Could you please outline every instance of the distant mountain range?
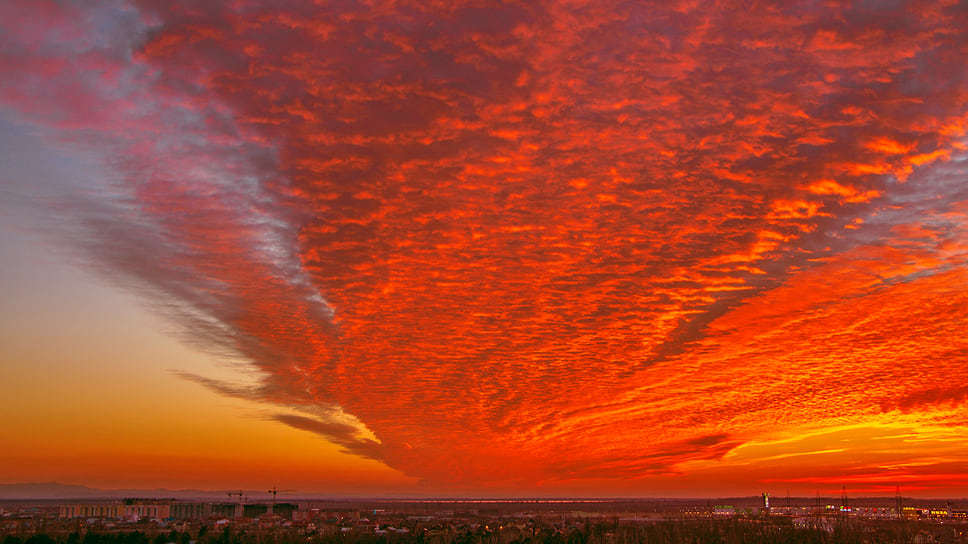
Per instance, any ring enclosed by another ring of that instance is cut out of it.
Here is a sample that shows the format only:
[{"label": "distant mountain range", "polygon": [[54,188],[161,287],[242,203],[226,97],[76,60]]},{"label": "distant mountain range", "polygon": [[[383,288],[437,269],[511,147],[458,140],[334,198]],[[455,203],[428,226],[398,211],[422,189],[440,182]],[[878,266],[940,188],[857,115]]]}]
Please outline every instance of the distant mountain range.
[{"label": "distant mountain range", "polygon": [[153,489],[105,489],[93,488],[81,485],[74,485],[51,482],[35,483],[0,484],[0,500],[68,499],[103,499],[126,498],[166,498],[189,499],[226,499],[225,492],[188,489],[173,490],[161,488]]},{"label": "distant mountain range", "polygon": [[[227,497],[225,490],[169,489],[165,488],[143,489],[105,489],[53,482],[0,484],[0,501],[59,500],[99,500],[133,498],[177,499],[184,500],[238,502],[238,497]],[[382,497],[364,496],[335,496],[324,493],[305,492],[285,495],[285,501],[307,500],[322,501],[403,501],[432,502],[436,501],[453,502],[475,502],[482,500],[489,502],[510,502],[551,500],[555,502],[568,501],[598,503],[602,502],[654,504],[686,503],[691,504],[709,503],[709,498],[659,498],[638,497],[547,499],[532,497],[513,498],[429,497],[386,496]],[[968,498],[913,498],[905,496],[903,500],[942,504],[946,501],[953,507],[968,510]],[[762,496],[735,496],[715,498],[718,503],[747,506],[761,504]],[[893,507],[895,499],[892,494],[870,497],[855,497],[851,500],[878,507]],[[272,499],[266,491],[246,490],[249,502],[266,502]],[[799,506],[813,506],[816,502],[816,497],[792,497],[792,504]],[[827,503],[839,504],[840,496],[824,496]],[[790,496],[783,500],[774,496],[775,506],[780,506],[791,501]]]}]

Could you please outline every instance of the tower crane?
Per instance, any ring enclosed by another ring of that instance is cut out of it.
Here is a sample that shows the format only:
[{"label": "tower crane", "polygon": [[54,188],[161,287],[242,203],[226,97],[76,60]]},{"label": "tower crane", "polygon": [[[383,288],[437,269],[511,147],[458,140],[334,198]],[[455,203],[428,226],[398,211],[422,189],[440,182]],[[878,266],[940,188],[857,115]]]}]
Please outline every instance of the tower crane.
[{"label": "tower crane", "polygon": [[272,505],[275,506],[276,502],[276,495],[279,493],[288,493],[296,491],[292,489],[277,489],[274,485],[271,490],[267,490],[267,493],[270,493],[272,496]]},{"label": "tower crane", "polygon": [[244,504],[245,500],[245,495],[244,491],[240,490],[238,491],[230,490],[226,491],[226,495],[231,499],[234,495],[239,497],[239,504]]}]

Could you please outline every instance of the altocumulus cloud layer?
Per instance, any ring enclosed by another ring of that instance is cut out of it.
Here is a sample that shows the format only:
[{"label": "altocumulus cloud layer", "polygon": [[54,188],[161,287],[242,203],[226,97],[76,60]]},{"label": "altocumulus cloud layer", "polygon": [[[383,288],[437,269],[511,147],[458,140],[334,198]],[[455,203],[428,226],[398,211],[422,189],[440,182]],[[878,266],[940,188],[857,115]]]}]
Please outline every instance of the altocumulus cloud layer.
[{"label": "altocumulus cloud layer", "polygon": [[[968,11],[957,2],[533,2],[20,2],[0,6],[0,102],[62,146],[96,157],[106,176],[79,190],[57,179],[28,189],[60,203],[59,219],[44,226],[76,247],[89,264],[147,295],[200,346],[248,361],[260,377],[259,385],[242,387],[185,374],[222,393],[279,405],[275,418],[434,484],[502,485],[684,473],[793,432],[806,437],[858,426],[897,427],[906,438],[890,452],[865,452],[870,463],[850,465],[854,478],[927,486],[968,466],[968,453],[954,437],[968,425],[968,286],[968,186],[965,181]],[[928,453],[931,463],[909,462]]]}]

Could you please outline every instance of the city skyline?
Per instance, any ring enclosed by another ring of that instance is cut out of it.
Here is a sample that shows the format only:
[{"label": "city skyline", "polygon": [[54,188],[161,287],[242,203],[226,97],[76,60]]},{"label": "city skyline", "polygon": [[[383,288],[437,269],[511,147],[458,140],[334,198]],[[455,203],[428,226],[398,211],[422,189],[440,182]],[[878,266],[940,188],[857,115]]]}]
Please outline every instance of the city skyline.
[{"label": "city skyline", "polygon": [[839,494],[843,487],[855,495],[968,496],[968,94],[968,7],[957,2],[644,3],[575,1],[432,3],[411,1],[309,2],[104,0],[0,3],[0,324],[0,411],[8,416],[0,446],[0,484],[55,482],[103,488],[247,489],[290,488],[332,496],[481,497],[674,497]]}]

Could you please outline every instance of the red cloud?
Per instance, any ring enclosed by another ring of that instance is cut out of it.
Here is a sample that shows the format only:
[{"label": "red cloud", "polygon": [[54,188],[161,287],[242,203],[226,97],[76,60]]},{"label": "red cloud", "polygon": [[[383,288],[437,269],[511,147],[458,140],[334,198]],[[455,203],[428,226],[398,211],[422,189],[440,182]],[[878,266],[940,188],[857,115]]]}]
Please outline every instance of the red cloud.
[{"label": "red cloud", "polygon": [[[54,68],[71,55],[26,36],[11,38],[21,48],[0,58],[20,76],[0,89],[7,106],[41,122],[87,129],[110,141],[138,227],[110,249],[98,238],[126,221],[117,215],[89,230],[96,259],[173,301],[177,319],[190,323],[198,340],[243,355],[265,378],[245,395],[311,412],[314,406],[340,406],[374,432],[379,445],[325,420],[279,415],[280,422],[316,432],[430,482],[529,482],[610,475],[633,476],[675,470],[686,461],[714,459],[772,427],[831,421],[815,404],[836,399],[860,414],[874,414],[889,395],[922,392],[943,336],[964,321],[964,310],[944,302],[963,297],[963,261],[923,244],[891,239],[891,226],[912,221],[887,206],[918,202],[909,212],[950,240],[964,223],[934,221],[951,200],[923,195],[954,186],[950,178],[919,167],[950,157],[964,112],[965,14],[955,6],[909,4],[895,9],[848,4],[813,8],[718,3],[702,7],[508,2],[472,8],[421,3],[220,6],[146,1],[137,3],[143,31],[125,58],[107,47],[71,59],[83,69]],[[69,108],[56,109],[59,95],[31,96],[46,82],[76,97]],[[844,371],[844,358],[874,375],[897,375],[870,389],[857,371]],[[789,398],[787,415],[775,420],[761,405]],[[69,28],[73,22],[36,12],[25,17]],[[132,92],[117,99],[108,90],[119,80]],[[114,68],[83,75],[109,58]]]}]

